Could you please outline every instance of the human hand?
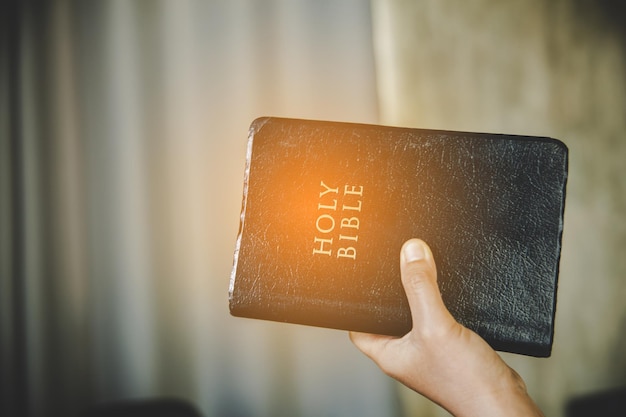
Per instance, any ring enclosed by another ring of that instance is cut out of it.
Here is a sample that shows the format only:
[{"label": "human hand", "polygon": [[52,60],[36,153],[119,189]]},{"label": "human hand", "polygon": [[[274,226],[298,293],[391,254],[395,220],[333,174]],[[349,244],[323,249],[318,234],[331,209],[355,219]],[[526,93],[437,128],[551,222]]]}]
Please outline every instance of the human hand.
[{"label": "human hand", "polygon": [[527,393],[525,383],[480,336],[457,322],[445,307],[438,288],[436,267],[432,253],[427,245],[419,239],[411,239],[404,244],[400,255],[402,281],[410,307],[413,324],[412,331],[400,338],[362,333],[351,332],[350,337],[354,344],[377,364],[385,373],[438,404],[457,417],[476,416],[544,416]]}]

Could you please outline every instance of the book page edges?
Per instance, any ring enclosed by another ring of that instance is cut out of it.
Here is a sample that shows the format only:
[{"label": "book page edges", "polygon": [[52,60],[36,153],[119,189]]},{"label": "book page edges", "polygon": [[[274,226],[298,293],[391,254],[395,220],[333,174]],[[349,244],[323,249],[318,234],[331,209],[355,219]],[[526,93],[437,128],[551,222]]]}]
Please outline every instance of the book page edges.
[{"label": "book page edges", "polygon": [[240,218],[240,223],[233,258],[233,265],[230,278],[229,287],[229,304],[231,312],[232,313],[234,299],[233,298],[238,263],[242,237],[245,224],[245,219],[251,164],[253,143],[255,134],[259,132],[265,124],[271,118],[262,117],[254,120],[250,126],[248,134],[248,138],[246,156],[246,163],[244,172],[243,193],[242,204]]}]

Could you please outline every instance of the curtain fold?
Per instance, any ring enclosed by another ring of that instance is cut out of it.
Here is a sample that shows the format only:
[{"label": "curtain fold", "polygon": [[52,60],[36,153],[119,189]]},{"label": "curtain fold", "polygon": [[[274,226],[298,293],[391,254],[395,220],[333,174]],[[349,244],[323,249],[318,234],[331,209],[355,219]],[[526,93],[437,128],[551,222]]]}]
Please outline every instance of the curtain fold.
[{"label": "curtain fold", "polygon": [[0,414],[22,416],[75,415],[94,404],[122,399],[173,396],[189,400],[207,416],[249,416],[390,415],[399,410],[391,381],[353,347],[344,332],[232,318],[228,313],[227,290],[238,225],[248,124],[256,117],[268,115],[376,123],[377,101],[369,3],[360,1],[267,1],[91,1],[11,2],[3,18],[0,76],[1,135],[0,246],[1,369]]},{"label": "curtain fold", "polygon": [[27,390],[25,353],[24,310],[23,303],[17,301],[23,299],[24,282],[14,278],[24,276],[21,270],[23,254],[22,249],[24,237],[21,232],[22,216],[22,201],[20,189],[17,185],[21,183],[21,165],[22,145],[18,139],[21,134],[18,121],[19,113],[10,110],[20,103],[19,89],[20,75],[18,61],[20,24],[17,4],[9,3],[4,5],[0,18],[0,371],[0,412],[8,414],[24,413],[26,401],[25,394]]}]

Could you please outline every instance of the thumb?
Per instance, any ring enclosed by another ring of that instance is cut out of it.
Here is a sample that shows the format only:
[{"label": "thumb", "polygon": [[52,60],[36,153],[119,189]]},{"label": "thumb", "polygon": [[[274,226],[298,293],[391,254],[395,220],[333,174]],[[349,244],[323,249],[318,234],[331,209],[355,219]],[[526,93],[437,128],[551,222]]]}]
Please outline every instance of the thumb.
[{"label": "thumb", "polygon": [[444,304],[437,283],[437,274],[436,267],[431,250],[426,243],[418,239],[409,239],[403,246],[401,252],[401,277],[411,311],[414,328],[434,325],[450,318],[450,314]]}]

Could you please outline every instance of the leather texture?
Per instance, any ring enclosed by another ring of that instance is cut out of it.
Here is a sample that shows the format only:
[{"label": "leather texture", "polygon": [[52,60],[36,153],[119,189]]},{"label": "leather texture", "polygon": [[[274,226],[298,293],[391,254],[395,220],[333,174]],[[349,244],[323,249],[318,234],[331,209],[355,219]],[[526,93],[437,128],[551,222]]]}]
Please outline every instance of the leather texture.
[{"label": "leather texture", "polygon": [[240,230],[237,240],[229,294],[231,315],[382,334],[401,335],[411,330],[410,310],[400,281],[399,250],[407,239],[418,236],[431,246],[437,263],[439,284],[445,303],[456,319],[482,336],[496,350],[542,357],[550,356],[552,346],[567,174],[568,150],[562,142],[549,138],[426,130],[293,119],[263,118],[255,120],[250,129]]}]

